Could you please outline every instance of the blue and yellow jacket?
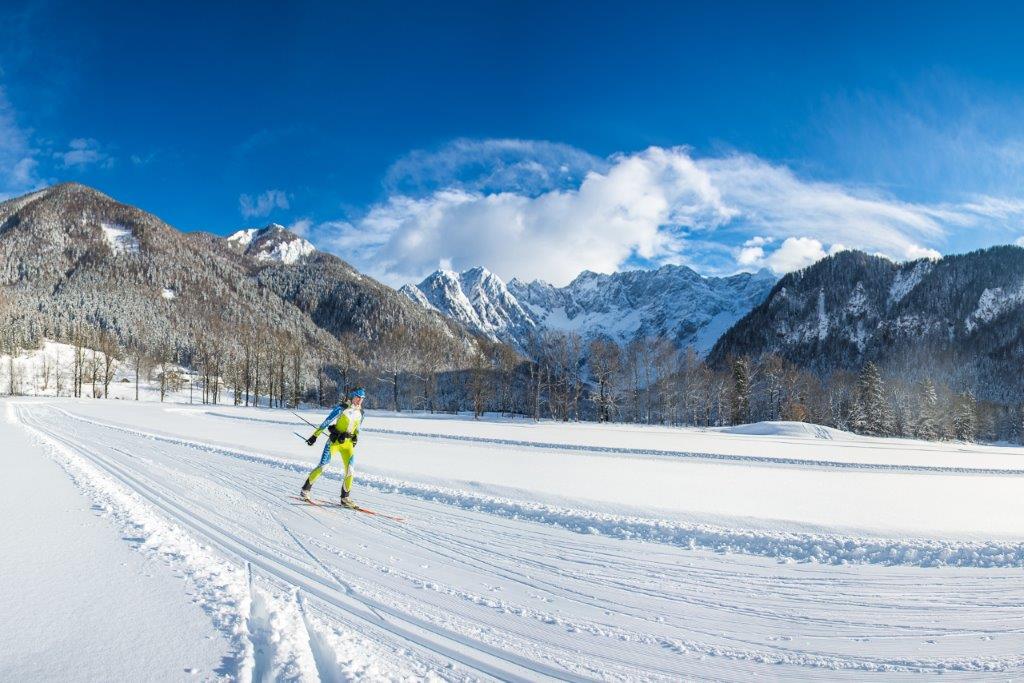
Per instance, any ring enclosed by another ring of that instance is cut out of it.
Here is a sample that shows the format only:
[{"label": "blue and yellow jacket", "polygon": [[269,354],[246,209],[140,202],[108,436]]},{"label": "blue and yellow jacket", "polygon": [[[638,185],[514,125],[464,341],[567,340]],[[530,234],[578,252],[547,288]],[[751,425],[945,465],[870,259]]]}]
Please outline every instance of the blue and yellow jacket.
[{"label": "blue and yellow jacket", "polygon": [[355,406],[340,404],[333,408],[331,412],[313,433],[318,437],[333,423],[337,432],[342,435],[346,433],[357,436],[363,415],[361,409]]}]

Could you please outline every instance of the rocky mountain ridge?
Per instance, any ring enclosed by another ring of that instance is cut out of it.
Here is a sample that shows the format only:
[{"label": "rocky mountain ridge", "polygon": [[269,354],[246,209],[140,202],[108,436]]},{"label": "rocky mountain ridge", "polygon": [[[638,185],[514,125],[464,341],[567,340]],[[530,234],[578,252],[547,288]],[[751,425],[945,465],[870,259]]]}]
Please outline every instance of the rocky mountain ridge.
[{"label": "rocky mountain ridge", "polygon": [[724,278],[704,277],[687,267],[670,265],[654,270],[627,271],[606,275],[585,271],[565,287],[556,287],[540,280],[528,283],[513,278],[507,285],[496,275],[479,266],[461,273],[438,270],[416,285],[406,285],[399,291],[423,307],[438,311],[465,326],[492,339],[503,341],[524,350],[530,346],[530,336],[544,330],[575,332],[588,339],[604,335],[624,344],[636,338],[657,337],[669,339],[680,348],[690,346],[705,354],[723,332],[762,300],[777,280],[767,270],[754,274],[744,273]]}]

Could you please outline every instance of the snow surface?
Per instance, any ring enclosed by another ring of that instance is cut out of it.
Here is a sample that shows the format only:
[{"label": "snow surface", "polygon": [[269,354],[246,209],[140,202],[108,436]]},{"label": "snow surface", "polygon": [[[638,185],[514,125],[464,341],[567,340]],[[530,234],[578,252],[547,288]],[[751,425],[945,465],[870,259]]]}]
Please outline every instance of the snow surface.
[{"label": "snow surface", "polygon": [[980,296],[976,309],[965,319],[965,326],[968,333],[980,324],[989,322],[1008,310],[1021,305],[1024,300],[1024,284],[1015,291],[1007,292],[1000,287],[985,289]]},{"label": "snow surface", "polygon": [[104,238],[114,254],[133,253],[139,252],[139,242],[130,229],[124,226],[117,224],[100,223]]},{"label": "snow surface", "polygon": [[277,261],[289,265],[294,264],[304,257],[310,255],[316,251],[315,247],[309,242],[301,238],[297,238],[293,240],[279,242],[269,249],[260,250],[256,255],[257,260],[264,261]]},{"label": "snow surface", "polygon": [[[315,248],[311,243],[288,232],[284,227],[277,224],[272,224],[264,228],[254,228],[239,230],[229,236],[227,240],[240,246],[248,253],[254,251],[251,255],[259,261],[275,261],[290,265],[315,252]],[[291,238],[284,238],[287,234]]]},{"label": "snow surface", "polygon": [[[42,478],[48,496],[32,498],[41,508],[0,527],[4,549],[36,537],[42,520],[58,536],[77,533],[84,513],[93,525],[83,539],[114,585],[138,580],[140,562],[161,589],[135,598],[154,632],[178,628],[160,657],[203,678],[298,680],[406,679],[605,680],[893,679],[939,673],[955,678],[1016,677],[1024,673],[1024,536],[1016,523],[1023,515],[1024,451],[1018,448],[873,439],[803,424],[773,423],[717,430],[590,425],[368,412],[360,445],[355,498],[369,508],[405,518],[403,523],[336,508],[315,508],[290,499],[320,455],[299,440],[310,428],[286,410],[109,400],[21,398],[5,401],[0,451],[23,468],[66,472],[66,479]],[[56,574],[4,573],[5,591],[35,591],[34,609],[0,623],[0,662],[0,678],[22,680],[26,629],[45,629],[63,597],[41,589]],[[40,658],[34,678],[67,678],[71,657]],[[340,473],[332,464],[313,490],[322,499],[337,496]],[[112,672],[133,671],[129,633],[104,646],[129,656]],[[63,637],[88,644],[91,631],[73,622],[61,623]],[[192,644],[212,632],[216,635],[205,651]],[[73,581],[62,587],[84,603]],[[194,626],[197,611],[209,620],[202,628]],[[324,411],[299,411],[314,422]],[[96,648],[85,659],[103,661]]]},{"label": "snow surface", "polygon": [[230,242],[234,242],[243,247],[248,246],[252,241],[255,236],[260,230],[259,228],[253,228],[249,229],[243,229],[235,232],[226,239]]}]

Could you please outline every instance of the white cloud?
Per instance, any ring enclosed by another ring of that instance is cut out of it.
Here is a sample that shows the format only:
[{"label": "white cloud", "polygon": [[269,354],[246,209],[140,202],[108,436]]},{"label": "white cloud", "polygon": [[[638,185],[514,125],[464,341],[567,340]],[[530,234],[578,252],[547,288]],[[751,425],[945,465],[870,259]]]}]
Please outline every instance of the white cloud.
[{"label": "white cloud", "polygon": [[[652,147],[639,153],[615,155],[587,170],[577,184],[533,193],[516,189],[485,191],[493,178],[485,168],[486,181],[472,183],[438,171],[431,179],[450,180],[451,184],[420,195],[395,193],[359,218],[317,225],[311,239],[392,285],[417,280],[444,262],[459,270],[483,264],[503,277],[538,278],[562,285],[584,269],[608,273],[633,264],[685,263],[716,274],[766,266],[779,273],[803,267],[837,250],[858,249],[900,260],[936,256],[952,230],[987,228],[1024,217],[1024,200],[982,196],[962,204],[927,204],[910,202],[863,188],[800,178],[789,168],[746,154],[696,158],[689,149]],[[462,168],[451,148],[433,168]],[[513,142],[537,157],[536,151],[523,141],[495,141],[496,146],[507,153]],[[488,155],[474,146],[467,158],[478,160]]]},{"label": "white cloud", "polygon": [[91,138],[75,138],[70,141],[67,150],[54,152],[52,157],[60,162],[63,168],[76,168],[80,169],[93,165],[103,168],[111,168],[114,163],[114,158],[102,149],[98,141]]},{"label": "white cloud", "polygon": [[385,178],[385,186],[391,193],[422,196],[439,189],[458,189],[481,192],[513,192],[533,196],[549,190],[576,188],[589,171],[608,169],[608,161],[566,144],[544,141],[513,139],[457,139],[435,150],[416,150],[399,159],[389,168]]},{"label": "white cloud", "polygon": [[38,188],[43,185],[43,181],[37,174],[38,170],[37,151],[32,148],[29,141],[29,132],[18,125],[14,111],[6,97],[4,89],[0,86],[0,201]]},{"label": "white cloud", "polygon": [[310,218],[302,218],[296,220],[287,226],[290,231],[301,237],[307,237],[310,233],[313,227],[314,223]]},{"label": "white cloud", "polygon": [[723,204],[716,188],[685,153],[653,147],[641,153],[614,157],[607,172],[590,171],[575,190],[552,190],[535,197],[509,192],[486,194],[459,189],[440,190],[420,199],[397,195],[371,209],[357,224],[336,223],[334,236],[327,238],[335,245],[352,247],[356,252],[347,256],[392,283],[418,278],[447,258],[458,270],[483,263],[503,277],[542,278],[559,284],[569,281],[584,268],[610,273],[631,256],[654,260],[670,257],[681,249],[680,236],[664,226],[682,227],[725,223],[735,214]]},{"label": "white cloud", "polygon": [[246,218],[267,216],[276,209],[289,209],[289,196],[281,190],[271,189],[266,191],[254,198],[246,193],[239,196],[240,213]]},{"label": "white cloud", "polygon": [[720,190],[723,201],[738,212],[741,218],[736,225],[741,231],[756,229],[759,234],[778,239],[812,236],[822,243],[849,243],[857,248],[881,251],[897,258],[908,258],[919,250],[921,242],[939,242],[944,238],[947,224],[965,222],[970,218],[964,213],[944,207],[932,207],[874,195],[835,184],[800,180],[791,170],[748,155],[735,155],[702,160],[698,163]]}]

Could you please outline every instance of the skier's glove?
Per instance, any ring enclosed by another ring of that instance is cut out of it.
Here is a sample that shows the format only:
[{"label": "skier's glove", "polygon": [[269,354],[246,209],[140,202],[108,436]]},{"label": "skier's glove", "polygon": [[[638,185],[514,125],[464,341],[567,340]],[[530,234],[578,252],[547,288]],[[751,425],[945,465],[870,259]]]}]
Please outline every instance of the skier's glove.
[{"label": "skier's glove", "polygon": [[313,446],[317,440],[317,436],[315,435],[311,435],[306,441],[307,445],[309,446]]},{"label": "skier's glove", "polygon": [[357,445],[358,439],[358,434],[352,434],[351,438],[353,446]]}]

